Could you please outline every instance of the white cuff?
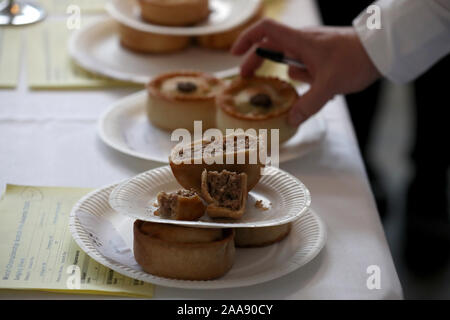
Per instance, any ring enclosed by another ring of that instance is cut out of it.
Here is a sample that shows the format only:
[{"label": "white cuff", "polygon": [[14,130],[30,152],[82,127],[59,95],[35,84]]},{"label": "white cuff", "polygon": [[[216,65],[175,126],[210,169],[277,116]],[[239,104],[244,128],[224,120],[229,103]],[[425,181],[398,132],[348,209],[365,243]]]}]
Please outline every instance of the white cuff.
[{"label": "white cuff", "polygon": [[380,8],[381,18],[381,29],[369,29],[367,24],[368,18],[374,13],[368,13],[364,11],[353,21],[353,25],[367,53],[381,74],[393,81],[399,83],[407,82],[416,78],[427,70],[440,59],[450,52],[450,0],[380,0],[374,3]]}]

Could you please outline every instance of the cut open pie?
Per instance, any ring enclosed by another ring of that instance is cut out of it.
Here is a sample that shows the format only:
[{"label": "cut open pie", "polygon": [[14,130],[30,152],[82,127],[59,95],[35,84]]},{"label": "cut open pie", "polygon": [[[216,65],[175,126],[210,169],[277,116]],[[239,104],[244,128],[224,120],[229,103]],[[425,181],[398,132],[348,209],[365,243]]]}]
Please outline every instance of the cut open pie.
[{"label": "cut open pie", "polygon": [[169,218],[177,220],[188,220],[186,221],[196,220],[202,216],[205,212],[206,205],[205,207],[202,200],[196,192],[192,190],[181,190],[171,193],[161,192],[157,195],[157,199],[159,207],[155,214],[165,218]]},{"label": "cut open pie", "polygon": [[261,172],[265,166],[264,145],[259,143],[259,139],[255,136],[244,133],[235,133],[213,141],[207,140],[197,140],[190,144],[182,144],[178,145],[172,149],[169,161],[173,174],[180,185],[187,189],[193,189],[200,193],[201,191],[201,177],[204,170],[221,172],[223,170],[239,173],[245,173],[247,177],[247,190],[249,191],[257,184],[261,177]]},{"label": "cut open pie", "polygon": [[205,169],[202,174],[201,187],[203,197],[208,204],[206,212],[211,218],[225,218],[238,219],[242,217],[245,211],[245,207],[247,198],[247,175],[244,173],[231,172],[224,170],[220,172],[212,171],[208,171]]},{"label": "cut open pie", "polygon": [[274,243],[278,242],[284,239],[289,233],[291,229],[291,223],[286,224],[268,227],[248,228],[235,228],[235,243],[236,247],[260,247],[270,245]]}]

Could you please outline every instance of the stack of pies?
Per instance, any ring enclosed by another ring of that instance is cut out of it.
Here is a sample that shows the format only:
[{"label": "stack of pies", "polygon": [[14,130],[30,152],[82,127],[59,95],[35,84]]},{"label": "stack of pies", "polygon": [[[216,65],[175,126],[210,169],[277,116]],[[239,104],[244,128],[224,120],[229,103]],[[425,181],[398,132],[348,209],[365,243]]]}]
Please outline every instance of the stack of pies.
[{"label": "stack of pies", "polygon": [[[172,193],[160,192],[154,205],[159,207],[155,214],[165,219],[178,220],[197,220],[205,214],[213,219],[217,218],[238,220],[245,214],[248,191],[257,184],[261,176],[261,168],[265,165],[260,161],[250,165],[248,161],[252,152],[257,151],[258,138],[244,133],[240,133],[223,137],[212,141],[200,140],[187,145],[174,148],[171,153],[170,162],[174,176],[184,188]],[[186,280],[209,280],[224,276],[231,268],[234,261],[235,247],[259,247],[272,244],[284,239],[290,231],[290,224],[272,227],[231,229],[188,227],[165,223],[166,220],[156,223],[136,220],[134,224],[134,254],[136,260],[146,272],[163,277]],[[246,164],[236,166],[224,164],[210,163],[210,160],[222,160],[231,155],[236,159],[241,155],[247,160]],[[197,164],[188,164],[186,160],[200,159]],[[209,148],[217,152],[205,152]]]},{"label": "stack of pies", "polygon": [[188,280],[208,280],[220,277],[230,270],[233,264],[235,251],[234,240],[234,231],[229,229],[191,228],[167,224],[146,222],[137,219],[134,224],[134,251],[135,259],[145,271],[154,275],[169,278]]},{"label": "stack of pies", "polygon": [[[147,53],[151,54],[176,52],[184,49],[192,44],[196,44],[207,49],[228,50],[232,45],[242,31],[263,17],[262,4],[261,7],[251,16],[243,22],[229,30],[222,32],[198,36],[182,35],[167,34],[145,31],[129,24],[124,23],[124,21],[119,22],[119,27],[120,43],[125,48],[140,53]],[[209,0],[138,0],[141,22],[154,25],[170,27],[188,27],[203,23],[207,20],[211,12]]]}]

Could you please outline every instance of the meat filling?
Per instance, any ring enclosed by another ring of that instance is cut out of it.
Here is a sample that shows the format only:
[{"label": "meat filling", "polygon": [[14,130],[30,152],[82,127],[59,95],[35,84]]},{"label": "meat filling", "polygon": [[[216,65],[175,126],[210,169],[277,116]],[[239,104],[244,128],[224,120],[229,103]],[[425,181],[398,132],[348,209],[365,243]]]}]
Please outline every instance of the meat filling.
[{"label": "meat filling", "polygon": [[158,215],[165,217],[168,217],[172,216],[177,205],[178,201],[180,197],[190,198],[196,195],[196,192],[192,190],[187,190],[183,189],[173,193],[168,193],[162,192],[158,194],[158,202],[159,204]]},{"label": "meat filling", "polygon": [[239,210],[241,206],[243,193],[241,186],[242,176],[234,172],[224,170],[219,173],[214,171],[208,172],[207,179],[207,184],[209,193],[212,198],[216,200],[219,206],[231,209],[232,210]]}]

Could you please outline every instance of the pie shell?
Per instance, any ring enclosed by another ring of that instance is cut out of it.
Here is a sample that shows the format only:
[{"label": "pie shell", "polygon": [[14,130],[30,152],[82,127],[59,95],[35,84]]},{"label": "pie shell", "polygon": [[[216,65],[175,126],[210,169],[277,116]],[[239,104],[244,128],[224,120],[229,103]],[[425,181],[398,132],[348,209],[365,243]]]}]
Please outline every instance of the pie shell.
[{"label": "pie shell", "polygon": [[196,37],[195,39],[199,46],[210,49],[221,50],[226,50],[230,49],[241,33],[253,24],[264,17],[262,4],[259,9],[246,21],[238,26],[226,31],[217,33],[204,35]]},{"label": "pie shell", "polygon": [[150,54],[165,53],[170,53],[179,51],[189,46],[191,42],[191,38],[187,36],[177,36],[157,34],[153,33],[140,31],[119,23],[119,28],[120,44],[125,48],[138,53]]},{"label": "pie shell", "polygon": [[153,79],[147,86],[148,96],[146,108],[148,119],[153,125],[165,130],[172,131],[180,128],[184,128],[192,132],[194,131],[194,121],[198,120],[202,120],[202,129],[204,130],[215,127],[216,109],[215,101],[216,93],[212,93],[202,97],[185,95],[171,96],[161,92],[160,86],[165,80],[179,76],[187,76],[202,77],[213,86],[218,86],[220,91],[223,86],[222,81],[204,73],[192,71],[180,71],[163,74]]},{"label": "pie shell", "polygon": [[280,241],[287,237],[290,232],[291,228],[291,223],[286,224],[268,227],[248,228],[235,228],[235,243],[236,247],[260,247],[267,246]]},{"label": "pie shell", "polygon": [[[173,209],[172,218],[176,220],[192,221],[198,219],[203,216],[206,208],[201,198],[196,194],[196,195],[189,197],[178,195],[177,203],[175,208]],[[158,195],[158,203],[159,201],[159,193]]]},{"label": "pie shell", "polygon": [[201,192],[204,199],[208,204],[206,211],[209,217],[214,218],[222,218],[239,219],[244,215],[245,211],[246,202],[248,194],[247,189],[247,176],[245,173],[241,173],[241,190],[242,196],[239,210],[232,210],[225,207],[221,207],[215,199],[211,197],[208,189],[207,182],[207,170],[205,169],[202,174],[201,179]]},{"label": "pie shell", "polygon": [[139,4],[141,9],[141,17],[146,21],[153,24],[171,26],[183,26],[192,25],[202,21],[208,17],[210,12],[209,7],[209,0],[184,0],[178,1],[156,0],[139,0]]},{"label": "pie shell", "polygon": [[[136,220],[134,224],[134,251],[135,259],[144,271],[157,276],[175,279],[186,280],[209,280],[219,278],[228,272],[233,265],[235,252],[234,239],[234,231],[231,229],[223,229],[223,235],[221,239],[214,241],[190,243],[190,242],[164,240],[142,230],[142,225],[147,222]],[[171,225],[164,227],[166,232],[178,233],[178,226]],[[158,223],[156,228],[160,227]]]}]

